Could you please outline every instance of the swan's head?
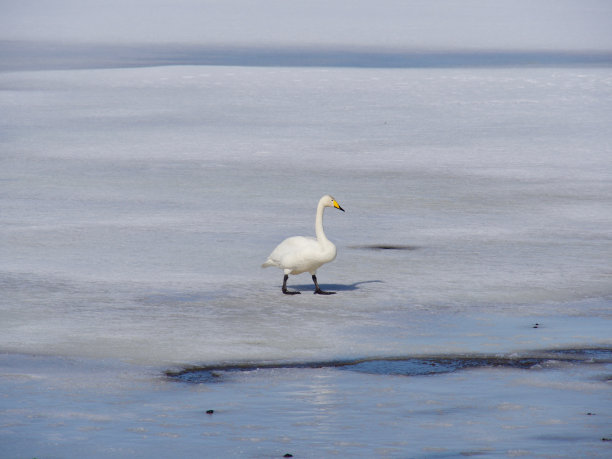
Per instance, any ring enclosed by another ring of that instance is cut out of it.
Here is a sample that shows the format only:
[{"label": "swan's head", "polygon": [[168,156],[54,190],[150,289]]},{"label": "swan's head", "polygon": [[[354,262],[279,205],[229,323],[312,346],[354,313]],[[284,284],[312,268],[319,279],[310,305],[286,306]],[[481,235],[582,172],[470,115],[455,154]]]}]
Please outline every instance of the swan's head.
[{"label": "swan's head", "polygon": [[320,203],[322,203],[324,207],[333,207],[340,210],[344,212],[344,210],[333,197],[329,195],[326,195],[321,198]]}]

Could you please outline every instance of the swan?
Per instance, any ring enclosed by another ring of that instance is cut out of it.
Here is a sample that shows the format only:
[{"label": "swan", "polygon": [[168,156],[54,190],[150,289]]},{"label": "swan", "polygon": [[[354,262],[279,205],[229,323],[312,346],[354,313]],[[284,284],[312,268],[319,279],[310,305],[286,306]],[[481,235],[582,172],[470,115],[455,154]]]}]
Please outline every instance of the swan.
[{"label": "swan", "polygon": [[336,293],[321,290],[318,284],[316,274],[317,269],[324,264],[333,261],[336,256],[336,246],[328,240],[323,230],[323,212],[326,207],[333,207],[344,212],[344,210],[332,196],[326,195],[319,200],[316,213],[315,226],[316,238],[299,236],[290,237],[281,242],[272,252],[263,264],[262,268],[273,266],[281,268],[284,272],[282,292],[289,295],[300,294],[300,291],[287,291],[287,281],[290,274],[295,275],[306,272],[310,273],[315,286],[315,294],[327,295]]}]

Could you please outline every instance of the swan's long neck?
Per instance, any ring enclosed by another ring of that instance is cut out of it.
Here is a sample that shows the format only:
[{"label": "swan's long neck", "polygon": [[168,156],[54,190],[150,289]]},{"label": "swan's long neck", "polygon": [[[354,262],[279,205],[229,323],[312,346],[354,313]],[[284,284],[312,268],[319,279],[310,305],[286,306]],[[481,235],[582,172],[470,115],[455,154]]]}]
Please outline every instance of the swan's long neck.
[{"label": "swan's long neck", "polygon": [[316,236],[318,241],[328,241],[323,229],[323,218],[324,206],[323,202],[319,202],[317,209],[315,224],[315,228]]}]

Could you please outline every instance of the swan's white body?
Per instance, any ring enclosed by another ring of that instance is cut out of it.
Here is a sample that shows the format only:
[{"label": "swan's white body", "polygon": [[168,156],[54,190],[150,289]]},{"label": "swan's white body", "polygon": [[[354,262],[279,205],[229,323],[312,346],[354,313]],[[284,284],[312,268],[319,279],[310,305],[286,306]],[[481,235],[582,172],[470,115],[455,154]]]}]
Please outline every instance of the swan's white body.
[{"label": "swan's white body", "polygon": [[[313,277],[317,289],[318,294],[320,291],[316,282],[316,272],[319,267],[334,260],[336,256],[336,248],[334,244],[328,240],[323,230],[323,212],[326,207],[334,207],[338,209],[343,210],[333,197],[325,194],[318,203],[315,224],[315,228],[316,238],[299,236],[290,237],[281,242],[272,252],[261,266],[266,267],[275,266],[281,268],[284,272],[285,276],[309,272]],[[283,292],[286,290],[286,277]]]},{"label": "swan's white body", "polygon": [[295,236],[286,239],[277,246],[261,267],[266,267],[275,266],[283,269],[285,274],[290,274],[295,275],[307,272],[314,275],[319,267],[326,263],[333,261],[336,256],[336,248],[334,244],[326,239],[323,241],[310,237]]}]

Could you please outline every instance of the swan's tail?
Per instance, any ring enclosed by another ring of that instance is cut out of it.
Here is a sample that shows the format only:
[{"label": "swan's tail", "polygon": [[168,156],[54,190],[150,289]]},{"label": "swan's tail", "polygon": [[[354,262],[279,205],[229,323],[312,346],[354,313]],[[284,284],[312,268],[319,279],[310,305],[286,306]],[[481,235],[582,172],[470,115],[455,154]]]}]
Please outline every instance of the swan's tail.
[{"label": "swan's tail", "polygon": [[272,266],[276,266],[276,263],[270,259],[268,259],[260,266],[263,268],[271,267]]}]

